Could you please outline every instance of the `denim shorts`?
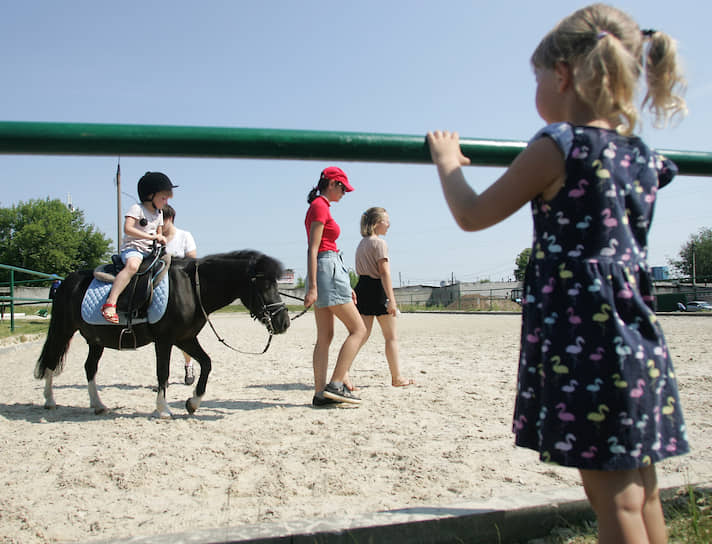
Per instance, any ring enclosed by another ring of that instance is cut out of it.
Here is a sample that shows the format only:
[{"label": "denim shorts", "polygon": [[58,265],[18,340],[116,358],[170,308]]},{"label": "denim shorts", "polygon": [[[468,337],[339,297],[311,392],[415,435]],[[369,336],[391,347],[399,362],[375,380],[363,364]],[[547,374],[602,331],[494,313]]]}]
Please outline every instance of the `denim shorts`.
[{"label": "denim shorts", "polygon": [[142,261],[145,255],[136,249],[130,248],[121,252],[120,256],[123,263],[125,264],[129,258],[137,258]]},{"label": "denim shorts", "polygon": [[325,251],[319,253],[317,259],[317,289],[318,293],[315,307],[320,308],[344,304],[352,301],[352,291],[349,274],[340,253],[333,251]]}]

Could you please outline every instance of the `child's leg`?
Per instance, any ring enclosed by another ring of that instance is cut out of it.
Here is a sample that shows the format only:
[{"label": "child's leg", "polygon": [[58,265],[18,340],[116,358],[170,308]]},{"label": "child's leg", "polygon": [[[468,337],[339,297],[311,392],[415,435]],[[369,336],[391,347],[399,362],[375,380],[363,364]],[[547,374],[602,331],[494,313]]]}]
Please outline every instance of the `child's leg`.
[{"label": "child's leg", "polygon": [[663,544],[668,541],[658,493],[654,467],[650,466],[643,469],[620,471],[602,471],[584,470],[580,471],[584,488],[598,519],[599,531],[599,542],[615,544]]},{"label": "child's leg", "polygon": [[648,535],[650,544],[663,544],[667,542],[667,532],[660,497],[655,466],[651,465],[640,470],[645,491],[645,504],[643,510],[643,518]]},{"label": "child's leg", "polygon": [[112,285],[112,287],[105,303],[115,305],[119,297],[137,271],[142,261],[143,260],[135,257],[129,257],[126,262],[124,267],[116,276]]}]

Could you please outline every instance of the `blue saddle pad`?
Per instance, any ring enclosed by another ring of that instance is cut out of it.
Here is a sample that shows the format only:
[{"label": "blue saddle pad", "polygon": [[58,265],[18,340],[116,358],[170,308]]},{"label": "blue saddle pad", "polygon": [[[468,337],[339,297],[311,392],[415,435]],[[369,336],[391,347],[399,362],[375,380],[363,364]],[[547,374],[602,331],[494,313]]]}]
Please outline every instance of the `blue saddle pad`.
[{"label": "blue saddle pad", "polygon": [[[86,292],[83,299],[81,309],[81,317],[86,323],[94,325],[112,325],[103,316],[101,312],[101,306],[105,303],[111,288],[112,284],[100,281],[94,278]],[[147,312],[147,318],[139,318],[132,320],[132,324],[143,323],[147,321],[152,324],[158,322],[164,314],[167,306],[169,291],[169,282],[168,273],[164,277],[154,288],[152,301]],[[119,311],[119,324],[126,325],[126,315]]]}]

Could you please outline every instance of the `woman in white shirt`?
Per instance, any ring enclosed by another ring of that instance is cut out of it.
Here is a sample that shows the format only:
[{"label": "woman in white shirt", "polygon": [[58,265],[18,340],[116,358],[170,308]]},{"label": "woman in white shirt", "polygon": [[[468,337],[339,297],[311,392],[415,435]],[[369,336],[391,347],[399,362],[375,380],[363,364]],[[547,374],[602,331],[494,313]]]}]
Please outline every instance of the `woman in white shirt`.
[{"label": "woman in white shirt", "polygon": [[[197,247],[194,238],[190,232],[177,228],[174,223],[176,213],[174,208],[166,204],[163,208],[163,234],[167,240],[166,247],[166,252],[172,256],[182,258],[184,257],[197,258]],[[191,386],[195,379],[193,364],[190,356],[186,353],[182,351],[185,362],[185,374],[184,383]]]}]

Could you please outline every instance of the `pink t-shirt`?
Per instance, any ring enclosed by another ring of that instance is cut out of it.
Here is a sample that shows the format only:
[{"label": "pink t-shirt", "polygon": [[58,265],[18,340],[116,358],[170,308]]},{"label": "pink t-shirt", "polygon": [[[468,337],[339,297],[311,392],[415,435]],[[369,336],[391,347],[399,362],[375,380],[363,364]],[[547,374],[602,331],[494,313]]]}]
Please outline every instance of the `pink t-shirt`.
[{"label": "pink t-shirt", "polygon": [[388,248],[385,240],[374,235],[372,236],[363,237],[357,248],[355,258],[356,272],[359,276],[365,275],[375,279],[380,279],[379,262],[384,259],[388,261]]},{"label": "pink t-shirt", "polygon": [[305,225],[308,239],[310,234],[311,224],[316,221],[323,224],[324,228],[321,242],[319,247],[318,252],[329,251],[338,251],[336,241],[340,234],[340,227],[333,219],[330,212],[330,202],[322,195],[313,200],[308,209],[305,220]]}]

